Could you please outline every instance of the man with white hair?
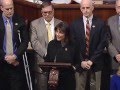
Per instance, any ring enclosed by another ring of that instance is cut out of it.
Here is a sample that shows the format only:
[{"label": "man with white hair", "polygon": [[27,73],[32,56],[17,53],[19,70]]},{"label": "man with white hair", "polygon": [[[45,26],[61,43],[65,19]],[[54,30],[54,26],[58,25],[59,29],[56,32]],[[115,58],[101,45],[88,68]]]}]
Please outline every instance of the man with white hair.
[{"label": "man with white hair", "polygon": [[105,24],[101,19],[96,18],[93,14],[94,7],[92,1],[93,0],[82,0],[80,4],[80,9],[83,15],[80,19],[78,19],[72,23],[71,28],[70,26],[71,34],[72,38],[79,43],[80,47],[81,55],[81,63],[79,64],[80,68],[78,70],[77,68],[76,77],[76,90],[100,90],[101,78],[101,71],[103,67],[103,63],[104,57],[103,52],[106,45],[106,30],[104,30]]}]

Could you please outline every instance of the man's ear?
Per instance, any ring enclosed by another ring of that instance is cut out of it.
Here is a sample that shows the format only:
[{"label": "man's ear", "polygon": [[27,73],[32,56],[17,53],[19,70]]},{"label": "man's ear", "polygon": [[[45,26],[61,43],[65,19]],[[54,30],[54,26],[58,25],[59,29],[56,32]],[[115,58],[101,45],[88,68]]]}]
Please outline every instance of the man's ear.
[{"label": "man's ear", "polygon": [[0,8],[2,12],[3,10],[3,6],[0,5]]}]

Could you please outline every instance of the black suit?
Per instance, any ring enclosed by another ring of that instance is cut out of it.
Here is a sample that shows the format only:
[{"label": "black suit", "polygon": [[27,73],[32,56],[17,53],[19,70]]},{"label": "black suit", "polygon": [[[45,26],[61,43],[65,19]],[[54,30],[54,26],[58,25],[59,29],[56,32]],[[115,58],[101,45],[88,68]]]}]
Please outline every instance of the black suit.
[{"label": "black suit", "polygon": [[[0,46],[0,90],[7,90],[8,87],[8,90],[24,90],[26,89],[22,86],[24,85],[23,80],[25,80],[23,64],[23,60],[22,56],[25,51],[26,51],[28,44],[28,31],[26,29],[26,25],[23,19],[17,15],[14,14],[12,18],[13,26],[13,39],[14,53],[17,57],[18,62],[19,60],[19,64],[18,66],[14,66],[10,64],[7,63],[4,59],[4,58],[6,54],[3,48],[4,46],[5,31],[5,27],[3,19],[2,14],[0,14],[0,43],[1,41]],[[18,33],[20,33],[21,37],[21,42],[20,42]],[[6,85],[5,86],[5,87],[2,86]],[[6,87],[7,85],[7,89]]]},{"label": "black suit", "polygon": [[[84,27],[83,18],[77,19],[79,20],[74,21],[70,27],[72,38],[74,40],[78,42],[80,46],[81,56],[81,62],[86,59],[88,59],[92,61],[93,63],[92,68],[91,66],[91,71],[94,72],[102,70],[103,66],[103,59],[104,57],[103,52],[106,45],[106,30],[104,30],[104,27],[105,25],[103,21],[93,16],[91,28],[90,35],[90,39],[89,52],[89,56],[86,56],[85,51],[86,53],[86,45],[85,32]],[[86,71],[86,69],[82,69],[82,71]],[[80,66],[80,63],[79,64]]]}]

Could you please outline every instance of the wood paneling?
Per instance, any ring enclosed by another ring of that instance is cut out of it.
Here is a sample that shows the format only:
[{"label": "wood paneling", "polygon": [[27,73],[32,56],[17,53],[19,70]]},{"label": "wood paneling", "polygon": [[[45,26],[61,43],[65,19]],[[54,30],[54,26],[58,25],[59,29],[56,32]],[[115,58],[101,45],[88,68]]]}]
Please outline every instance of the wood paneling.
[{"label": "wood paneling", "polygon": [[[33,3],[23,0],[14,0],[15,6],[15,12],[19,14],[28,20],[29,20],[29,22],[35,19],[40,17],[41,15],[41,6],[38,4]],[[82,15],[79,8],[79,4],[62,4],[60,5],[54,5],[55,9],[55,17],[67,22],[70,23],[74,20],[78,18]],[[109,5],[107,4],[105,5],[95,5],[95,9],[94,12],[95,16],[99,17],[106,21],[109,17],[115,14],[116,14],[114,7],[114,5],[112,4]]]}]

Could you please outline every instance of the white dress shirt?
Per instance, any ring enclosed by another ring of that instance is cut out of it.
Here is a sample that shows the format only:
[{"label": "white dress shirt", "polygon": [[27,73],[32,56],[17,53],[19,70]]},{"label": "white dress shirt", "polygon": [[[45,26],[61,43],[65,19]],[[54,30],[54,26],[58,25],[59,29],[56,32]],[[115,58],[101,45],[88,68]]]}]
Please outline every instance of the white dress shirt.
[{"label": "white dress shirt", "polygon": [[[87,21],[86,23],[87,19],[84,15],[83,17],[84,27],[85,33],[86,35],[86,27]],[[92,22],[93,15],[90,15],[92,16],[88,18],[90,26],[91,28]]]}]

